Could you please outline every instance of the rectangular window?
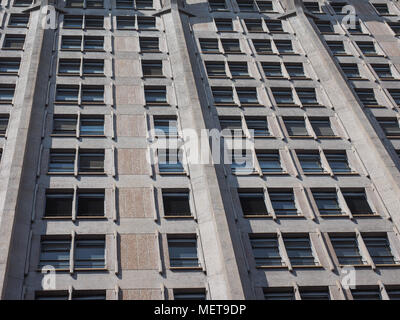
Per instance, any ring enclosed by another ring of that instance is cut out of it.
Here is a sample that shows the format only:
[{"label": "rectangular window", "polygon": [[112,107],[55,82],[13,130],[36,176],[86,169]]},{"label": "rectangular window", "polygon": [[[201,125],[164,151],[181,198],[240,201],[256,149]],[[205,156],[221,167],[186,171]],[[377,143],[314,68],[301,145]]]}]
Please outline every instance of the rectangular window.
[{"label": "rectangular window", "polygon": [[221,42],[225,53],[239,53],[241,52],[239,40],[237,39],[221,39]]},{"label": "rectangular window", "polygon": [[138,26],[139,30],[155,30],[156,28],[156,20],[154,17],[150,17],[138,16],[137,18]]},{"label": "rectangular window", "polygon": [[268,266],[283,266],[284,264],[280,255],[279,248],[278,240],[276,236],[268,236],[270,237],[262,236],[264,237],[258,236],[256,237],[251,235],[250,240],[255,261],[257,267]]},{"label": "rectangular window", "polygon": [[325,155],[330,167],[334,173],[347,173],[352,171],[352,170],[349,165],[346,153],[345,151],[338,152],[330,151],[325,151]]},{"label": "rectangular window", "polygon": [[221,133],[225,136],[243,136],[242,121],[243,120],[239,117],[231,117],[227,118],[225,117],[219,119],[220,124],[222,132]]},{"label": "rectangular window", "polygon": [[377,55],[376,48],[374,42],[370,41],[357,41],[356,43],[364,55],[368,56],[372,55]]},{"label": "rectangular window", "polygon": [[119,9],[134,9],[134,0],[116,0],[116,8]]},{"label": "rectangular window", "polygon": [[378,118],[377,120],[381,127],[387,137],[400,137],[400,132],[399,121],[396,119],[386,119]]},{"label": "rectangular window", "polygon": [[250,105],[258,105],[259,103],[258,99],[257,94],[256,88],[236,88],[237,93],[240,103],[243,105],[249,104]]},{"label": "rectangular window", "polygon": [[335,134],[332,129],[331,126],[329,118],[327,119],[322,119],[316,118],[318,119],[310,119],[310,122],[313,129],[317,137],[335,137]]},{"label": "rectangular window", "polygon": [[73,115],[72,116],[68,115],[54,115],[53,122],[53,134],[58,135],[63,135],[74,136],[76,135],[77,121],[77,117]]},{"label": "rectangular window", "polygon": [[80,36],[62,36],[61,41],[61,50],[81,50],[82,37]]},{"label": "rectangular window", "polygon": [[102,36],[85,36],[84,39],[84,50],[87,51],[100,51],[104,50],[104,37]]},{"label": "rectangular window", "polygon": [[75,260],[74,267],[77,269],[105,269],[105,237],[99,238],[85,237],[79,236],[75,241]]},{"label": "rectangular window", "polygon": [[246,25],[247,31],[251,33],[252,32],[262,32],[264,31],[262,25],[262,20],[260,19],[245,19],[244,21]]},{"label": "rectangular window", "polygon": [[104,75],[104,60],[100,59],[84,59],[83,62],[83,75],[90,76],[99,76]]},{"label": "rectangular window", "polygon": [[293,288],[289,287],[285,288],[268,288],[264,289],[264,299],[267,300],[296,300]]},{"label": "rectangular window", "polygon": [[9,27],[27,27],[29,22],[29,14],[11,14],[10,17],[8,24]]},{"label": "rectangular window", "polygon": [[323,20],[316,21],[314,20],[315,23],[317,27],[321,33],[334,33],[334,31],[333,27],[329,21],[321,21]]},{"label": "rectangular window", "polygon": [[214,100],[215,104],[231,104],[229,105],[235,104],[233,98],[233,93],[232,88],[228,87],[219,88],[213,87],[212,90]]},{"label": "rectangular window", "polygon": [[206,61],[205,64],[208,76],[211,77],[226,77],[225,64],[223,61]]},{"label": "rectangular window", "polygon": [[83,85],[82,87],[82,91],[81,96],[82,103],[103,103],[104,101],[104,86],[87,85]]},{"label": "rectangular window", "polygon": [[283,171],[280,160],[279,152],[277,151],[257,151],[256,154],[262,173],[281,172]]},{"label": "rectangular window", "polygon": [[196,236],[192,235],[176,235],[172,236],[168,236],[168,244],[170,263],[170,267],[187,268],[199,267],[199,263],[197,251],[197,241]]},{"label": "rectangular window", "polygon": [[358,191],[352,192],[348,191],[350,192],[343,192],[343,195],[345,199],[347,205],[349,209],[353,215],[370,215],[374,214],[372,210],[369,205],[366,195],[364,191]]},{"label": "rectangular window", "polygon": [[88,116],[82,117],[81,115],[80,128],[80,136],[104,136],[104,116]]},{"label": "rectangular window", "polygon": [[184,170],[182,162],[182,153],[180,150],[172,149],[158,149],[157,154],[158,152],[158,164],[159,170],[161,174],[166,173],[182,173],[185,171]]},{"label": "rectangular window", "polygon": [[64,15],[63,24],[63,28],[74,28],[74,29],[83,27],[83,16],[81,15],[77,16],[73,15]]},{"label": "rectangular window", "polygon": [[162,77],[163,75],[163,65],[162,60],[142,60],[142,68],[143,76],[146,77]]},{"label": "rectangular window", "polygon": [[321,163],[321,158],[319,152],[299,152],[297,151],[296,153],[301,166],[304,173],[321,173],[325,171]]},{"label": "rectangular window", "polygon": [[246,122],[248,130],[252,133],[254,137],[261,137],[270,136],[270,134],[267,120],[266,119],[258,118],[250,118],[246,117]]},{"label": "rectangular window", "polygon": [[[400,106],[400,90],[394,89],[388,89],[389,94],[390,94],[397,105]],[[1,71],[1,66],[0,69]]]},{"label": "rectangular window", "polygon": [[326,41],[328,46],[334,55],[345,55],[347,54],[343,43],[342,41]]},{"label": "rectangular window", "polygon": [[330,295],[328,287],[318,288],[317,288],[300,287],[299,289],[301,300],[330,300]]},{"label": "rectangular window", "polygon": [[280,54],[293,54],[294,52],[291,40],[274,40],[276,47]]},{"label": "rectangular window", "polygon": [[256,8],[253,1],[251,0],[237,0],[237,4],[241,12],[242,11],[249,12],[256,11]]},{"label": "rectangular window", "polygon": [[356,20],[354,25],[354,29],[352,25],[348,26],[348,28],[347,29],[350,34],[363,34],[363,31],[361,26],[360,21]]},{"label": "rectangular window", "polygon": [[2,84],[1,86],[0,84],[0,102],[3,103],[11,103],[14,97],[15,87],[15,85]]},{"label": "rectangular window", "polygon": [[337,195],[335,191],[313,191],[312,194],[318,208],[320,215],[342,215],[343,213],[340,207],[338,200]]},{"label": "rectangular window", "polygon": [[284,30],[282,25],[282,21],[280,20],[265,20],[265,22],[270,33],[284,32]]},{"label": "rectangular window", "polygon": [[60,290],[52,291],[54,290],[48,290],[44,291],[39,291],[35,292],[35,300],[68,300],[69,295],[68,291]]},{"label": "rectangular window", "polygon": [[303,65],[302,63],[284,63],[286,69],[288,73],[290,78],[294,79],[295,78],[305,78],[305,75]]},{"label": "rectangular window", "polygon": [[0,135],[4,136],[6,134],[9,120],[9,115],[1,115],[0,113]]},{"label": "rectangular window", "polygon": [[50,151],[48,172],[51,173],[73,173],[74,171],[75,155],[75,150],[71,149],[51,149]]},{"label": "rectangular window", "polygon": [[56,269],[69,269],[70,265],[70,258],[71,240],[69,236],[64,238],[56,237],[42,237],[41,242],[41,247],[39,269],[47,265],[53,266]]},{"label": "rectangular window", "polygon": [[285,246],[291,265],[295,266],[299,266],[303,265],[312,266],[317,265],[317,262],[314,257],[311,246],[311,243],[308,235],[303,236],[284,236],[283,238]]},{"label": "rectangular window", "polygon": [[304,2],[304,5],[307,10],[313,13],[317,13],[321,12],[321,10],[320,6],[318,2],[314,2],[314,1],[312,2]]},{"label": "rectangular window", "polygon": [[353,298],[353,300],[382,300],[379,287],[374,287],[376,288],[366,289],[351,289],[351,293]]},{"label": "rectangular window", "polygon": [[219,53],[218,40],[216,39],[199,39],[200,46],[203,53]]},{"label": "rectangular window", "polygon": [[56,101],[59,102],[72,102],[76,103],[78,102],[79,90],[79,86],[73,85],[57,85],[56,90]]},{"label": "rectangular window", "polygon": [[141,52],[158,52],[160,51],[159,46],[159,38],[147,37],[139,37],[140,47]]},{"label": "rectangular window", "polygon": [[400,289],[397,287],[386,287],[386,291],[391,301],[392,300],[400,300]]},{"label": "rectangular window", "polygon": [[73,190],[50,190],[46,192],[45,217],[72,217],[73,194]]},{"label": "rectangular window", "polygon": [[104,173],[104,161],[105,157],[104,150],[88,149],[80,149],[79,152],[79,172],[82,173]]},{"label": "rectangular window", "polygon": [[270,200],[275,213],[278,216],[293,216],[298,215],[298,212],[296,207],[295,200],[293,192],[293,190],[281,191],[271,191],[270,189],[269,194]]},{"label": "rectangular window", "polygon": [[372,67],[377,74],[381,80],[390,80],[394,79],[393,75],[392,74],[391,69],[389,64],[371,64]]},{"label": "rectangular window", "polygon": [[105,213],[105,194],[104,190],[91,190],[79,189],[77,196],[78,207],[77,205],[77,217],[104,217]]},{"label": "rectangular window", "polygon": [[144,88],[145,94],[145,98],[146,104],[160,104],[164,105],[167,104],[166,93],[166,87],[161,87],[145,86]]},{"label": "rectangular window", "polygon": [[318,105],[318,102],[315,90],[314,88],[296,88],[296,92],[303,106],[304,105]]},{"label": "rectangular window", "polygon": [[284,119],[284,123],[288,133],[290,137],[302,137],[309,136],[305,123],[304,119]]},{"label": "rectangular window", "polygon": [[163,190],[162,193],[163,200],[164,214],[167,217],[188,217],[192,216],[190,206],[189,195],[189,191],[171,191]]},{"label": "rectangular window", "polygon": [[266,39],[252,39],[252,42],[257,53],[258,54],[273,54],[272,48],[271,41]]},{"label": "rectangular window", "polygon": [[21,59],[19,58],[0,58],[0,74],[17,74],[19,70],[20,66],[20,63]]},{"label": "rectangular window", "polygon": [[264,73],[267,78],[281,78],[283,77],[281,65],[279,62],[273,63],[275,62],[261,62]]},{"label": "rectangular window", "polygon": [[294,103],[292,91],[290,88],[271,88],[272,92],[276,102],[279,105],[293,105]]},{"label": "rectangular window", "polygon": [[117,29],[131,30],[135,29],[135,16],[117,16],[116,19],[117,25]]},{"label": "rectangular window", "polygon": [[352,79],[360,79],[361,77],[359,71],[358,65],[357,64],[347,63],[341,63],[340,65],[347,78]]},{"label": "rectangular window", "polygon": [[85,28],[90,29],[102,29],[104,26],[104,17],[102,16],[85,16]]},{"label": "rectangular window", "polygon": [[174,288],[173,293],[174,300],[206,300],[206,293],[204,289],[175,289]]},{"label": "rectangular window", "polygon": [[375,264],[378,265],[396,264],[394,257],[392,253],[389,241],[386,235],[364,235],[363,233],[362,237],[365,244],[368,250],[370,256]]},{"label": "rectangular window", "polygon": [[6,34],[4,40],[3,45],[3,49],[22,50],[24,46],[25,39],[25,35],[12,35]]},{"label": "rectangular window", "polygon": [[226,5],[225,0],[209,0],[208,3],[210,7],[211,10],[214,11],[222,10],[223,11],[227,9]]},{"label": "rectangular window", "polygon": [[273,12],[274,10],[272,1],[256,1],[258,7],[260,12]]},{"label": "rectangular window", "polygon": [[247,149],[245,150],[238,149],[234,149],[230,151],[231,157],[231,168],[232,172],[236,174],[239,173],[244,173],[249,174],[253,172],[254,172],[254,167],[253,156],[252,151]]},{"label": "rectangular window", "polygon": [[79,59],[59,59],[59,63],[58,72],[59,74],[70,75],[79,75],[80,73],[80,68],[81,60]]},{"label": "rectangular window", "polygon": [[378,103],[375,97],[374,90],[372,89],[355,89],[357,95],[365,107],[374,107],[378,106]]},{"label": "rectangular window", "polygon": [[230,72],[233,78],[248,77],[249,77],[248,68],[247,62],[228,62]]},{"label": "rectangular window", "polygon": [[177,136],[178,134],[177,119],[176,117],[159,117],[155,116],[154,119],[154,126],[155,132],[157,136],[167,136],[165,137],[172,136]]},{"label": "rectangular window", "polygon": [[218,32],[230,32],[234,31],[233,28],[233,26],[232,19],[224,19],[218,18],[220,19],[215,18],[214,21]]},{"label": "rectangular window", "polygon": [[398,22],[387,22],[389,26],[395,34],[396,36],[399,35],[400,35],[400,23]]},{"label": "rectangular window", "polygon": [[247,192],[239,191],[239,198],[244,217],[245,216],[261,216],[268,215],[267,209],[265,204],[265,200],[263,192]]},{"label": "rectangular window", "polygon": [[73,290],[71,299],[74,300],[106,300],[106,291],[104,290]]},{"label": "rectangular window", "polygon": [[358,241],[356,236],[330,236],[330,240],[335,251],[336,256],[340,265],[362,265],[366,263],[361,255],[359,248]]},{"label": "rectangular window", "polygon": [[389,13],[389,9],[386,3],[372,3],[372,5],[380,15],[388,15]]}]

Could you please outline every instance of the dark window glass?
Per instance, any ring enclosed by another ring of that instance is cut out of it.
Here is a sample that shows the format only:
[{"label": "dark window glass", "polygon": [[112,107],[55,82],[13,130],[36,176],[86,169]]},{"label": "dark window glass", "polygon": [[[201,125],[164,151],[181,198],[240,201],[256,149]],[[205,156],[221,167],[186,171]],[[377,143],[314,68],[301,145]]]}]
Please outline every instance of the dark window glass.
[{"label": "dark window glass", "polygon": [[373,214],[373,212],[368,203],[366,196],[364,192],[343,192],[343,195],[346,201],[346,203],[348,207],[353,215],[364,215],[368,214],[369,215]]},{"label": "dark window glass", "polygon": [[264,194],[261,192],[239,192],[239,197],[243,213],[245,216],[262,215],[268,215],[267,209],[265,203]]},{"label": "dark window glass", "polygon": [[177,191],[163,191],[163,200],[164,212],[165,216],[191,216],[191,212],[189,198],[189,191],[183,191],[179,192]]},{"label": "dark window glass", "polygon": [[278,240],[275,235],[270,237],[251,237],[250,240],[256,264],[256,266],[282,266],[283,264],[282,258],[281,258],[279,250]]},{"label": "dark window glass", "polygon": [[105,214],[105,195],[104,190],[102,191],[80,190],[77,195],[78,199],[77,198],[78,203],[77,214],[78,217],[103,217]]},{"label": "dark window glass", "polygon": [[61,192],[54,193],[56,192],[51,192],[46,193],[46,198],[45,217],[71,217],[72,215],[73,191],[65,192]]},{"label": "dark window glass", "polygon": [[195,236],[185,236],[180,237],[178,236],[168,237],[168,244],[170,263],[170,267],[199,267],[199,264],[197,252],[197,240]]}]

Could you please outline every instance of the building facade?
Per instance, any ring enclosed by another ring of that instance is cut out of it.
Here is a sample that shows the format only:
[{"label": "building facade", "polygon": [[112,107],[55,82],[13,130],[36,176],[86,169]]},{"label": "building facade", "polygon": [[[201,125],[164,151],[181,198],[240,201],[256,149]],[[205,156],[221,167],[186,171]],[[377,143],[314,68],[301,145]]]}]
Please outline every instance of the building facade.
[{"label": "building facade", "polygon": [[399,124],[400,88],[400,3],[387,0],[185,0],[1,0],[0,18],[0,145],[1,149],[0,184],[0,290],[2,299],[333,299],[400,299],[400,128]]}]

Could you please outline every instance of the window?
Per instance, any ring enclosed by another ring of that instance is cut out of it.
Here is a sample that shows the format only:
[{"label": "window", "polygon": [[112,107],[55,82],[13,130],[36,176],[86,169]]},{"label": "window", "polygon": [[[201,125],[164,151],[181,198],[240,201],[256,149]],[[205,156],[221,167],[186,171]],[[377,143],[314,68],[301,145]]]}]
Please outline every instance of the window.
[{"label": "window", "polygon": [[142,60],[142,68],[143,76],[146,77],[162,77],[163,75],[163,65],[162,60]]},{"label": "window", "polygon": [[75,155],[75,150],[67,149],[51,149],[50,151],[49,162],[49,167],[48,172],[51,173],[73,173],[74,171]]},{"label": "window", "polygon": [[161,87],[145,86],[144,88],[145,94],[145,98],[146,104],[160,104],[165,105],[167,104],[166,91],[166,87]]},{"label": "window", "polygon": [[262,173],[277,172],[282,172],[283,170],[281,166],[279,152],[277,151],[257,151],[256,154]]},{"label": "window", "polygon": [[72,8],[83,8],[84,6],[84,1],[82,0],[67,0],[65,6],[65,7]]},{"label": "window", "polygon": [[10,17],[8,24],[9,27],[27,27],[29,22],[29,14],[11,14]]},{"label": "window", "polygon": [[130,30],[135,29],[135,16],[118,16],[116,17],[117,25],[117,29],[126,29]]},{"label": "window", "polygon": [[274,10],[272,1],[256,1],[258,7],[260,12],[273,12]]},{"label": "window", "polygon": [[314,88],[296,88],[296,92],[303,106],[304,105],[317,105],[319,104],[317,98],[316,93]]},{"label": "window", "polygon": [[82,15],[78,16],[70,15],[64,15],[63,24],[63,28],[74,28],[74,29],[78,28],[82,28],[83,24],[83,17]]},{"label": "window", "polygon": [[228,87],[222,87],[224,88],[218,87],[219,88],[213,87],[212,86],[212,91],[215,104],[227,104],[231,105],[234,104],[232,88]]},{"label": "window", "polygon": [[77,198],[78,205],[77,210],[77,217],[104,217],[105,213],[105,194],[104,190],[89,190],[81,189],[78,191]]},{"label": "window", "polygon": [[61,50],[81,50],[82,37],[80,36],[62,36],[61,41]]},{"label": "window", "polygon": [[364,191],[357,191],[351,192],[351,191],[342,192],[345,199],[347,205],[349,209],[353,215],[370,215],[374,214],[374,213],[370,207],[366,196]]},{"label": "window", "polygon": [[0,84],[0,103],[11,103],[14,97],[15,87],[15,85],[2,84],[1,86]]},{"label": "window", "polygon": [[272,62],[262,62],[262,65],[264,73],[267,78],[281,78],[283,77],[281,65],[279,62],[274,63]]},{"label": "window", "polygon": [[285,67],[288,73],[290,78],[305,78],[304,70],[303,68],[303,64],[301,63],[284,63]]},{"label": "window", "polygon": [[215,18],[217,19],[214,19],[217,29],[218,32],[230,32],[234,31],[233,26],[232,19],[224,19],[218,18],[220,19]]},{"label": "window", "polygon": [[284,264],[280,255],[279,248],[278,240],[276,236],[254,236],[254,235],[250,237],[250,241],[255,261],[257,267],[270,266],[283,266]]},{"label": "window", "polygon": [[74,115],[54,115],[53,122],[53,134],[58,135],[76,136],[77,122],[77,117]]},{"label": "window", "polygon": [[348,236],[330,236],[330,240],[335,251],[336,256],[340,265],[362,265],[366,263],[360,253],[358,243],[356,236],[352,236],[346,235]]},{"label": "window", "polygon": [[356,43],[364,55],[368,56],[372,55],[377,55],[376,48],[374,42],[370,41],[357,41]]},{"label": "window", "polygon": [[251,151],[252,150],[243,150],[235,149],[230,151],[231,157],[231,169],[233,173],[245,173],[249,174],[253,172],[254,172],[254,168],[253,155]]},{"label": "window", "polygon": [[399,35],[400,35],[400,23],[398,22],[387,22],[389,26],[395,34],[396,36]]},{"label": "window", "polygon": [[39,291],[35,292],[35,300],[68,300],[69,295],[68,291],[60,290],[55,291],[49,290],[45,290],[47,291]]},{"label": "window", "polygon": [[232,136],[243,136],[242,121],[243,120],[239,117],[230,117],[228,118],[224,117],[219,119],[220,124],[223,136],[229,135],[228,136],[234,135]]},{"label": "window", "polygon": [[365,107],[374,107],[378,106],[378,103],[375,97],[374,90],[372,89],[355,89],[357,95]]},{"label": "window", "polygon": [[3,136],[6,134],[9,120],[9,115],[1,115],[0,113],[0,135],[4,135]]},{"label": "window", "polygon": [[83,75],[90,76],[99,76],[104,75],[104,60],[100,59],[84,59],[83,62]]},{"label": "window", "polygon": [[205,64],[208,76],[211,77],[226,77],[225,64],[223,61],[206,61]]},{"label": "window", "polygon": [[381,297],[380,290],[377,286],[376,288],[366,289],[351,289],[351,293],[353,298],[353,300],[379,300],[383,299]]},{"label": "window", "polygon": [[245,122],[246,120],[247,127],[251,134],[252,133],[254,137],[261,137],[270,136],[267,119],[257,118],[250,118],[246,117]]},{"label": "window", "polygon": [[199,267],[199,264],[197,252],[197,240],[195,236],[191,235],[176,235],[174,236],[168,236],[168,245],[170,261],[170,267],[187,268],[195,268]]},{"label": "window", "polygon": [[377,119],[382,129],[387,137],[400,137],[400,131],[399,122],[397,119],[393,119],[379,118]]},{"label": "window", "polygon": [[290,137],[302,137],[309,136],[308,131],[307,131],[304,119],[284,119],[284,123],[288,133]]},{"label": "window", "polygon": [[315,23],[317,27],[321,33],[334,33],[334,30],[330,22],[328,21],[321,21],[323,20],[316,21],[314,20]]},{"label": "window", "polygon": [[238,8],[239,6],[240,11],[256,11],[256,9],[253,1],[251,0],[237,0]]},{"label": "window", "polygon": [[392,300],[400,300],[400,292],[399,288],[395,287],[386,287],[386,291],[391,301]]},{"label": "window", "polygon": [[105,269],[105,238],[95,238],[79,236],[75,241],[75,256],[74,267],[77,269]]},{"label": "window", "polygon": [[248,73],[248,67],[247,62],[228,62],[230,72],[233,78],[237,78],[242,77],[247,78],[245,77],[250,77]]},{"label": "window", "polygon": [[80,127],[80,136],[104,136],[104,116],[81,116]]},{"label": "window", "polygon": [[102,8],[104,7],[103,0],[86,0],[86,7],[89,8]]},{"label": "window", "polygon": [[22,50],[24,45],[25,39],[25,35],[10,35],[8,33],[5,37],[3,44],[3,49]]},{"label": "window", "polygon": [[389,64],[371,64],[372,67],[377,74],[381,80],[390,80],[394,79],[393,75],[392,74],[391,69]]},{"label": "window", "polygon": [[45,217],[72,217],[73,194],[73,190],[50,190],[46,192]]},{"label": "window", "polygon": [[227,9],[226,5],[225,0],[209,0],[208,2],[211,10],[215,11],[222,10],[222,11]]},{"label": "window", "polygon": [[[394,89],[388,89],[389,93],[390,94],[397,105],[400,105],[400,90]],[[1,66],[0,69],[1,71]]]},{"label": "window", "polygon": [[174,300],[206,300],[206,293],[204,289],[175,289],[174,288],[173,293]]},{"label": "window", "polygon": [[278,216],[294,216],[298,215],[298,212],[296,207],[295,200],[293,192],[293,190],[286,190],[279,191],[281,190],[274,191],[276,190],[270,190],[269,193],[270,200],[275,213]]},{"label": "window", "polygon": [[32,2],[32,0],[14,0],[13,5],[15,7],[24,7],[31,6]]},{"label": "window", "polygon": [[265,20],[265,22],[270,33],[284,32],[284,31],[281,20]]},{"label": "window", "polygon": [[102,29],[104,24],[104,17],[102,16],[85,16],[85,28],[90,29]]},{"label": "window", "polygon": [[270,40],[262,39],[252,39],[252,42],[254,46],[257,53],[258,54],[273,54],[271,43],[271,41]]},{"label": "window", "polygon": [[161,174],[166,173],[183,173],[184,171],[183,165],[182,162],[182,152],[178,150],[168,149],[159,149],[158,152],[158,164],[159,170]]},{"label": "window", "polygon": [[159,46],[159,39],[157,38],[143,37],[139,37],[141,52],[158,52],[160,51]]},{"label": "window", "polygon": [[245,216],[261,216],[268,215],[263,192],[245,192],[239,191],[239,198],[244,217]]},{"label": "window", "polygon": [[171,191],[163,190],[162,193],[163,200],[164,214],[167,217],[188,217],[192,216],[190,206],[189,195],[189,191]]},{"label": "window", "polygon": [[139,31],[140,30],[152,30],[156,29],[156,21],[154,17],[150,17],[138,16],[137,18]]},{"label": "window", "polygon": [[347,55],[344,45],[342,41],[327,41],[327,45],[334,55]]},{"label": "window", "polygon": [[386,3],[372,3],[372,5],[378,13],[380,15],[388,15],[390,13],[389,10],[389,9]]},{"label": "window", "polygon": [[42,237],[41,242],[41,247],[39,269],[47,265],[51,265],[56,269],[70,269],[70,259],[71,241],[70,237],[63,237],[65,238],[57,237]]},{"label": "window", "polygon": [[10,74],[14,74],[18,73],[20,67],[20,63],[21,59],[19,58],[0,58],[0,74],[6,73]]},{"label": "window", "polygon": [[291,88],[271,88],[272,92],[276,102],[279,105],[294,105],[293,97]]},{"label": "window", "polygon": [[291,40],[275,40],[275,44],[280,54],[292,54],[294,53]]},{"label": "window", "polygon": [[262,32],[264,31],[262,26],[262,22],[261,19],[245,19],[244,21],[246,25],[247,31],[250,32]]},{"label": "window", "polygon": [[80,149],[79,152],[79,172],[82,173],[104,173],[104,158],[105,160],[104,150],[88,149]]},{"label": "window", "polygon": [[315,1],[311,2],[304,2],[304,5],[307,10],[313,13],[317,13],[321,12],[321,9],[318,2],[314,2]]},{"label": "window", "polygon": [[318,151],[316,152],[296,152],[303,171],[305,173],[321,173],[325,171],[321,163],[321,158],[319,153]]},{"label": "window", "polygon": [[357,64],[341,63],[340,65],[342,70],[349,79],[359,79],[361,78]]},{"label": "window", "polygon": [[247,105],[245,104],[252,105],[258,105],[259,103],[258,99],[257,94],[256,88],[236,88],[237,93],[239,100],[242,105]]},{"label": "window", "polygon": [[333,172],[337,174],[340,173],[347,173],[352,171],[352,170],[349,165],[348,160],[346,153],[346,151],[324,151],[325,155],[330,167]]},{"label": "window", "polygon": [[241,52],[239,40],[237,39],[221,39],[221,42],[225,53],[239,53]]},{"label": "window", "polygon": [[311,119],[313,118],[309,119],[312,127],[317,137],[335,137],[335,134],[332,129],[331,126],[329,118],[327,119]]},{"label": "window", "polygon": [[73,75],[79,75],[80,73],[80,66],[81,60],[79,59],[60,59],[59,62],[58,74]]},{"label": "window", "polygon": [[153,9],[153,0],[136,0],[136,9],[140,10],[141,9]]},{"label": "window", "polygon": [[375,264],[378,265],[394,264],[396,263],[391,250],[389,241],[386,235],[364,235],[363,233],[362,237],[365,244],[368,250],[370,256]]},{"label": "window", "polygon": [[[345,6],[349,4],[346,2],[330,2],[330,4],[336,14],[342,14],[343,8]],[[347,12],[343,12],[344,15]]]},{"label": "window", "polygon": [[291,265],[296,266],[305,265],[309,266],[313,266],[318,264],[313,254],[310,240],[308,234],[303,236],[284,236],[283,238],[285,246]]},{"label": "window", "polygon": [[315,201],[319,211],[320,215],[324,216],[325,215],[329,216],[330,215],[342,215],[343,213],[340,207],[338,200],[337,195],[335,191],[312,191],[313,197]]},{"label": "window", "polygon": [[355,22],[354,29],[352,25],[346,25],[345,23],[345,28],[349,28],[347,29],[349,33],[354,34],[363,34],[363,33],[360,22],[356,20]]},{"label": "window", "polygon": [[104,290],[73,290],[71,299],[74,300],[106,300],[106,291]]},{"label": "window", "polygon": [[104,47],[104,37],[102,36],[85,36],[84,39],[84,50],[89,51],[102,51]]},{"label": "window", "polygon": [[330,300],[330,296],[329,289],[326,287],[320,288],[316,288],[300,287],[299,289],[301,300]]},{"label": "window", "polygon": [[72,102],[77,103],[78,101],[79,90],[79,86],[73,85],[57,85],[56,90],[56,101],[59,102]]},{"label": "window", "polygon": [[296,300],[293,288],[268,288],[264,289],[264,299],[267,300]]},{"label": "window", "polygon": [[218,43],[217,39],[199,39],[200,45],[201,48],[203,53],[219,53],[219,50]]},{"label": "window", "polygon": [[154,126],[155,132],[157,136],[177,136],[178,134],[177,119],[176,117],[159,117],[155,116],[154,119]]},{"label": "window", "polygon": [[87,85],[83,85],[82,88],[81,97],[82,103],[101,103],[101,105],[104,101],[104,86]]}]

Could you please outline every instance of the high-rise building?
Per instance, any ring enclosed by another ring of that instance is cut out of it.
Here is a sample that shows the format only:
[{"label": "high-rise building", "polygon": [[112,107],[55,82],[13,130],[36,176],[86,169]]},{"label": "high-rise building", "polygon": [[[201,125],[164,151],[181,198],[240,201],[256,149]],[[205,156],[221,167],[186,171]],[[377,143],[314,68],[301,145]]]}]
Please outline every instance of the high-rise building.
[{"label": "high-rise building", "polygon": [[97,0],[2,0],[0,15],[0,149],[0,297],[8,299],[400,299],[400,46],[400,2],[387,0]]}]

